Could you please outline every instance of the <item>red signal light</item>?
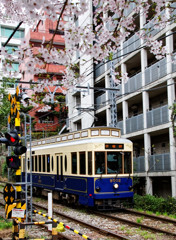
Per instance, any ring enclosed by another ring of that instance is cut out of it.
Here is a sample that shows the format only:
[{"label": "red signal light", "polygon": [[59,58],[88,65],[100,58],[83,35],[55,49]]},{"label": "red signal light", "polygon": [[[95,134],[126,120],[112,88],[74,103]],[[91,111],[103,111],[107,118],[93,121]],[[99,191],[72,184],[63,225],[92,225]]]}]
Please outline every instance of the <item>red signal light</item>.
[{"label": "red signal light", "polygon": [[9,168],[15,169],[19,169],[20,165],[21,165],[19,157],[15,156],[10,156],[6,157],[6,162]]},{"label": "red signal light", "polygon": [[12,137],[10,137],[10,141],[14,143],[15,141],[16,140]]}]

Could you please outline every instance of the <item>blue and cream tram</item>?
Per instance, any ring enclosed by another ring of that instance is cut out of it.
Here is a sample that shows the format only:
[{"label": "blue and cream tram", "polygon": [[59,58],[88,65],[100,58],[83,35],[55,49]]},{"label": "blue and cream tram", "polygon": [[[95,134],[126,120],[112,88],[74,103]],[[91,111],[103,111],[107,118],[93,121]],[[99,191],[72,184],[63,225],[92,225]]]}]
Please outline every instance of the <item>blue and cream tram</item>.
[{"label": "blue and cream tram", "polygon": [[[119,206],[125,201],[132,202],[133,198],[132,184],[133,168],[133,146],[131,141],[126,139],[121,138],[120,129],[105,127],[97,127],[75,132],[38,140],[32,142],[32,150],[31,165],[30,164],[30,153],[29,148],[27,154],[27,173],[29,174],[31,166],[33,187],[39,191],[43,189],[48,189],[53,191],[54,196],[56,196],[60,199],[64,199],[70,203],[78,203],[87,206],[95,206],[100,209],[109,209],[115,206]],[[25,173],[25,159],[23,159],[22,170],[22,174],[23,180]]]}]

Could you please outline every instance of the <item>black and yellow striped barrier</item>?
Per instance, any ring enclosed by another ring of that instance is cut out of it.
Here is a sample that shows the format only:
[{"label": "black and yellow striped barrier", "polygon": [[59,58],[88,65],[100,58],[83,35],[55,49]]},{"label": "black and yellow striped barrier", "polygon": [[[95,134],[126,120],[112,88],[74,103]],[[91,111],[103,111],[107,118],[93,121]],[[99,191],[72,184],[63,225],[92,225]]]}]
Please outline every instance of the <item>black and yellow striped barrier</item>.
[{"label": "black and yellow striped barrier", "polygon": [[43,213],[36,210],[33,210],[33,212],[45,217],[49,219],[50,220],[51,220],[56,223],[58,223],[57,228],[56,228],[58,232],[63,232],[65,227],[67,229],[71,231],[72,231],[77,234],[86,239],[91,240],[87,235],[81,233],[77,230],[70,227],[62,222],[60,222],[56,219],[54,219],[46,214],[41,214]]}]

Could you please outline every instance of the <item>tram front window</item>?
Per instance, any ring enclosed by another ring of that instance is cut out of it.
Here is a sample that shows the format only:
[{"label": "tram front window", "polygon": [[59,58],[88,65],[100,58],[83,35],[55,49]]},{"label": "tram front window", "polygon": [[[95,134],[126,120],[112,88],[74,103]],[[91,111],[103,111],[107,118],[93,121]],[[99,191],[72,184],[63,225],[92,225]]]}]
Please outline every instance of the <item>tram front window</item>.
[{"label": "tram front window", "polygon": [[122,153],[118,152],[107,152],[107,174],[122,173]]},{"label": "tram front window", "polygon": [[95,152],[95,173],[98,174],[105,174],[105,153],[103,152]]}]

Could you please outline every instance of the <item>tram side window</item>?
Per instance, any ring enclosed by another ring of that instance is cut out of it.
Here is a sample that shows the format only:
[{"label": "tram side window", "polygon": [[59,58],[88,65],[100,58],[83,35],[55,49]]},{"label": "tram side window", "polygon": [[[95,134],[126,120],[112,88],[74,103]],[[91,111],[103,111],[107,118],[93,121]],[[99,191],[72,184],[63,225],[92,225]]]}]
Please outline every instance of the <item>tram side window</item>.
[{"label": "tram side window", "polygon": [[54,162],[53,157],[52,155],[51,164],[51,171],[53,171],[54,167]]},{"label": "tram side window", "polygon": [[37,172],[38,171],[38,167],[37,156],[35,156],[35,171]]},{"label": "tram side window", "polygon": [[72,174],[77,174],[77,153],[75,152],[73,153],[71,153],[72,165]]},{"label": "tram side window", "polygon": [[132,173],[132,169],[131,158],[131,153],[129,152],[125,152],[124,155],[124,173]]},{"label": "tram side window", "polygon": [[119,174],[117,173],[122,173],[122,154],[119,152],[107,152],[107,174],[111,174],[115,173]]},{"label": "tram side window", "polygon": [[65,172],[67,172],[67,156],[65,154]]},{"label": "tram side window", "polygon": [[39,172],[41,172],[41,155],[39,155]]},{"label": "tram side window", "polygon": [[92,175],[92,152],[88,152],[88,175]]},{"label": "tram side window", "polygon": [[79,159],[80,163],[80,174],[86,174],[86,161],[84,160],[86,160],[85,156],[85,152],[81,152],[79,153],[80,155]]},{"label": "tram side window", "polygon": [[98,174],[105,174],[105,152],[95,152],[95,173]]},{"label": "tram side window", "polygon": [[30,171],[30,159],[29,158],[27,159],[28,165],[28,171]]},{"label": "tram side window", "polygon": [[32,156],[32,171],[34,171],[34,156]]},{"label": "tram side window", "polygon": [[43,162],[43,172],[47,171],[46,170],[45,157],[45,155],[42,156]]},{"label": "tram side window", "polygon": [[47,172],[50,172],[50,155],[47,155]]}]

